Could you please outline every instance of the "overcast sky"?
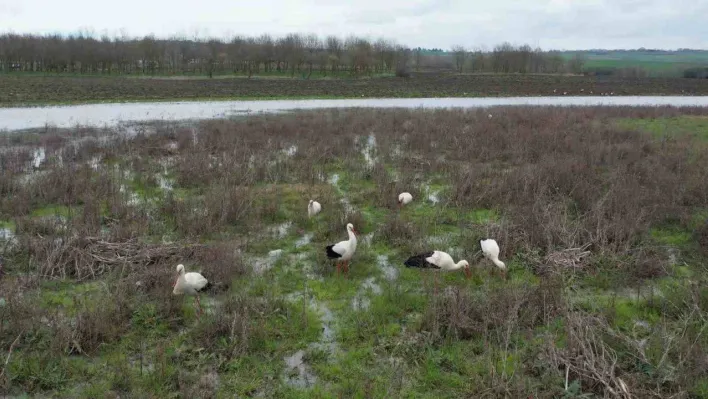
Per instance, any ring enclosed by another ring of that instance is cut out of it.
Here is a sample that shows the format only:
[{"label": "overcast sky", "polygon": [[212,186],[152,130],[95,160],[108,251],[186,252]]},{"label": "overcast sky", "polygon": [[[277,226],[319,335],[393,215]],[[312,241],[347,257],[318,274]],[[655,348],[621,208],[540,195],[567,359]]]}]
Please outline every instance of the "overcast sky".
[{"label": "overcast sky", "polygon": [[224,37],[239,34],[254,36],[266,33],[276,36],[296,32],[323,35],[384,37],[409,46],[448,49],[457,43],[472,48],[483,45],[489,48],[506,40],[514,44],[528,44],[546,49],[631,48],[643,47],[673,49],[683,47],[708,49],[708,0],[498,0],[476,1],[454,0],[248,0],[122,0],[112,1],[90,0],[0,0],[0,30],[21,33],[70,33],[82,28],[90,28],[97,34],[117,35],[122,31],[132,36],[152,33],[159,36],[183,33]]}]

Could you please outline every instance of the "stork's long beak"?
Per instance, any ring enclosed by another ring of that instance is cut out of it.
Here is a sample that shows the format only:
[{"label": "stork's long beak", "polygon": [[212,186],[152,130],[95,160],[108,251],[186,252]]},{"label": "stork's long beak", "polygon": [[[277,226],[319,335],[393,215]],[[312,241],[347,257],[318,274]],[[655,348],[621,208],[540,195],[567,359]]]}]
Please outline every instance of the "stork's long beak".
[{"label": "stork's long beak", "polygon": [[472,275],[471,271],[469,267],[466,267],[463,269],[467,279],[469,279],[473,276]]}]

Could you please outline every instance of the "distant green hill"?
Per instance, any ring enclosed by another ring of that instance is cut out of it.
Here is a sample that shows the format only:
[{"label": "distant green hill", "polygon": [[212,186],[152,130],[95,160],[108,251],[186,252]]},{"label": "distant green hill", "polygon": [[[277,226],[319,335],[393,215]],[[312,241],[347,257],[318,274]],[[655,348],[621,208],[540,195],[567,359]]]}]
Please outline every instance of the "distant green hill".
[{"label": "distant green hill", "polygon": [[605,68],[618,68],[637,67],[645,69],[649,76],[682,76],[684,70],[697,67],[708,67],[708,51],[702,50],[679,50],[675,51],[638,49],[640,50],[600,50],[566,51],[561,52],[562,56],[567,59],[573,58],[576,54],[582,54],[585,59],[584,69]]}]

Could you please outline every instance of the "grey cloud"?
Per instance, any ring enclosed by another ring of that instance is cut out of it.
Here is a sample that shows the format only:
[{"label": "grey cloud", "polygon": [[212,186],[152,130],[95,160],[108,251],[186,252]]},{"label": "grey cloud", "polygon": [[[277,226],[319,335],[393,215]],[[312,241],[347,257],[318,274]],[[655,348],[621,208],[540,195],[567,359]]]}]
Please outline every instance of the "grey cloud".
[{"label": "grey cloud", "polygon": [[[275,36],[295,31],[304,33],[313,32],[322,35],[385,37],[410,46],[449,48],[455,44],[491,48],[505,40],[518,45],[526,43],[546,49],[655,47],[660,48],[690,47],[695,48],[708,48],[708,1],[677,0],[673,3],[662,0],[502,0],[468,2],[463,0],[361,0],[354,2],[347,0],[276,0],[238,4],[225,0],[211,0],[209,8],[194,8],[189,0],[123,0],[122,7],[108,13],[97,7],[85,7],[89,0],[33,0],[33,6],[43,12],[30,14],[20,9],[18,0],[0,0],[0,27],[17,32],[71,32],[78,26],[91,26],[96,31],[118,31],[123,27],[130,35],[141,35],[152,32],[159,36],[167,36],[181,30],[196,28],[213,34],[226,36],[228,32],[257,36],[265,32]],[[165,15],[157,25],[149,15]]]}]

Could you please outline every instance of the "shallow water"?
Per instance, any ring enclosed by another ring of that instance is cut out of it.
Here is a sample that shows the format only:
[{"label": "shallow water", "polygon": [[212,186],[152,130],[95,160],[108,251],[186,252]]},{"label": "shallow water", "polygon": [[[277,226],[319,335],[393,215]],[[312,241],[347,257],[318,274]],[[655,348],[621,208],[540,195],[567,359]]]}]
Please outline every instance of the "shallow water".
[{"label": "shallow water", "polygon": [[39,168],[41,165],[46,159],[46,152],[44,147],[41,147],[33,151],[33,159],[32,163],[34,168]]},{"label": "shallow water", "polygon": [[379,255],[377,258],[377,264],[384,274],[384,276],[387,280],[392,281],[396,280],[398,276],[398,269],[397,269],[389,263],[388,256],[386,255]]},{"label": "shallow water", "polygon": [[0,240],[4,240],[8,241],[14,238],[14,233],[11,229],[7,228],[0,228]]},{"label": "shallow water", "polygon": [[268,252],[267,256],[252,258],[252,266],[254,273],[261,274],[271,269],[278,260],[283,254],[283,249],[275,249]]},{"label": "shallow water", "polygon": [[234,101],[124,103],[96,104],[61,106],[9,108],[0,108],[0,130],[14,130],[40,128],[47,126],[63,127],[84,126],[113,126],[130,121],[134,122],[155,120],[168,121],[220,118],[254,113],[275,112],[302,109],[341,108],[354,107],[389,108],[466,108],[513,105],[564,106],[622,105],[629,106],[708,106],[708,96],[592,96],[564,97],[494,97],[472,98],[417,98],[371,99],[308,100]]},{"label": "shallow water", "polygon": [[292,355],[284,357],[283,359],[286,365],[286,369],[284,371],[285,380],[288,385],[300,388],[306,388],[312,386],[317,380],[316,376],[310,372],[309,368],[304,361],[305,351],[299,350]]},{"label": "shallow water", "polygon": [[314,236],[314,234],[310,233],[306,233],[295,242],[295,247],[297,248],[310,244],[311,241]]}]

